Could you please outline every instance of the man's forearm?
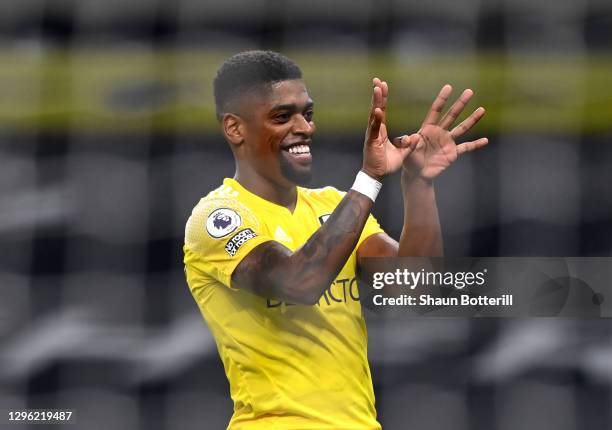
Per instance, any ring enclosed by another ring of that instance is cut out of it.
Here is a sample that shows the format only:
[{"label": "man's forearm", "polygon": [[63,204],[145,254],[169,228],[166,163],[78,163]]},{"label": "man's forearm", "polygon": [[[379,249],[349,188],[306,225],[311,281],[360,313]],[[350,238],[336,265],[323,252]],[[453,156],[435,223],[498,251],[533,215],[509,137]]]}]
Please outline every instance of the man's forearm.
[{"label": "man's forearm", "polygon": [[404,223],[399,243],[398,256],[443,256],[443,242],[433,182],[408,173],[405,169],[402,168],[401,181],[404,203]]},{"label": "man's forearm", "polygon": [[329,287],[344,265],[357,243],[371,210],[373,203],[371,199],[356,191],[350,189],[329,218],[307,241],[303,246],[292,253],[279,243],[272,241],[261,244],[256,248],[239,264],[232,277],[234,285],[250,290],[261,296],[270,297],[295,303],[312,304],[317,302],[325,290]]},{"label": "man's forearm", "polygon": [[320,229],[311,236],[307,242],[290,257],[290,263],[284,268],[280,268],[276,275],[279,280],[286,276],[290,279],[295,280],[294,284],[299,288],[305,288],[309,290],[311,300],[315,302],[333,281],[344,265],[357,243],[373,204],[371,200],[358,192],[350,190]]}]

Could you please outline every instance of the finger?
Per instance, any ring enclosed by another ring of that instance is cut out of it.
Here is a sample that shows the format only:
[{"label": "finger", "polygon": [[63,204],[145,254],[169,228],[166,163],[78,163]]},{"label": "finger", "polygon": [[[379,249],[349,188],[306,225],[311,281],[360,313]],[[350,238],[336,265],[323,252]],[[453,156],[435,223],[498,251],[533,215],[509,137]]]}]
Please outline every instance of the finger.
[{"label": "finger", "polygon": [[459,98],[452,106],[448,112],[443,117],[439,124],[440,127],[447,129],[454,123],[465,107],[473,95],[473,91],[470,89],[465,89]]},{"label": "finger", "polygon": [[373,112],[373,117],[369,125],[368,142],[371,143],[377,139],[379,135],[381,124],[382,124],[383,112],[380,108],[376,107]]},{"label": "finger", "polygon": [[386,81],[382,81],[381,83],[382,97],[382,107],[383,111],[385,111],[387,106],[388,96],[388,84]]},{"label": "finger", "polygon": [[374,112],[376,108],[380,108],[382,103],[382,90],[380,87],[380,81],[378,78],[374,78],[373,83],[374,83],[374,87],[372,92],[372,96],[371,107],[369,118],[369,122],[373,121],[374,116]]},{"label": "finger", "polygon": [[404,135],[403,136],[395,137],[391,142],[395,147],[400,148],[406,148],[410,146],[410,136]]},{"label": "finger", "polygon": [[430,110],[422,124],[423,126],[430,124],[436,124],[449,96],[452,91],[452,87],[448,84],[445,84],[442,88],[438,95],[432,104]]},{"label": "finger", "polygon": [[467,118],[457,126],[451,130],[450,135],[455,139],[464,135],[468,131],[484,116],[486,112],[483,107],[479,107]]},{"label": "finger", "polygon": [[[376,77],[372,79],[372,89],[374,90],[376,88],[380,86],[380,79]],[[372,105],[374,102],[374,91],[372,94]]]},{"label": "finger", "polygon": [[393,145],[399,148],[410,148],[416,145],[418,142],[420,138],[418,134],[414,134],[412,135],[405,135],[394,138],[392,142]]},{"label": "finger", "polygon": [[457,145],[456,150],[457,148],[457,154],[459,155],[476,150],[477,149],[481,148],[489,143],[488,138],[481,138],[474,141],[464,143]]},{"label": "finger", "polygon": [[383,121],[385,121],[385,117],[387,113],[387,101],[389,98],[389,86],[386,81],[382,81],[380,87],[380,88],[382,92],[382,104],[380,108],[382,109],[384,115],[383,117]]}]

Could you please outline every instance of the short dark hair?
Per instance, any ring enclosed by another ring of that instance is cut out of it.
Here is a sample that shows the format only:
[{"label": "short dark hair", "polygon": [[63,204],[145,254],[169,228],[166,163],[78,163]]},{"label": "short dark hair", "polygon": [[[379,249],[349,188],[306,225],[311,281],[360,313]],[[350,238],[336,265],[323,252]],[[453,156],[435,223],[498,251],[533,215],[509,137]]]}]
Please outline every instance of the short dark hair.
[{"label": "short dark hair", "polygon": [[217,119],[220,120],[228,108],[228,104],[238,96],[257,87],[287,80],[302,79],[302,73],[299,67],[290,59],[278,53],[271,51],[254,50],[237,53],[225,61],[218,70],[213,84]]}]

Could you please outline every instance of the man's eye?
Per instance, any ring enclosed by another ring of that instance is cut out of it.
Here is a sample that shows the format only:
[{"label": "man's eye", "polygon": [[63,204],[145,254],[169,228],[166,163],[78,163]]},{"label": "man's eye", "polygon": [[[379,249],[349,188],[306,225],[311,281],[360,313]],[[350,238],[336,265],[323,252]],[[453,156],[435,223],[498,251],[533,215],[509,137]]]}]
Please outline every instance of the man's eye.
[{"label": "man's eye", "polygon": [[312,121],[314,113],[312,110],[310,110],[304,113],[304,117],[308,122]]},{"label": "man's eye", "polygon": [[287,113],[283,113],[275,116],[275,120],[279,122],[285,122],[289,120],[290,119],[290,115]]}]

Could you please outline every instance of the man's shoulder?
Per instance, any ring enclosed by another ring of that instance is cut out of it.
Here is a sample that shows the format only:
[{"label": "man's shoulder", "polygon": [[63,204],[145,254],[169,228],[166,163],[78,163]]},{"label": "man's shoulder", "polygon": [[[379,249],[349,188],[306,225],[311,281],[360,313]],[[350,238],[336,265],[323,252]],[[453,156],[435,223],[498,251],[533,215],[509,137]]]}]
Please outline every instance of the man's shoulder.
[{"label": "man's shoulder", "polygon": [[186,230],[185,235],[186,243],[190,241],[190,237],[198,240],[202,240],[202,234],[204,230],[209,234],[203,236],[208,239],[220,239],[241,228],[248,227],[254,229],[258,229],[261,223],[255,212],[240,199],[238,192],[227,185],[221,185],[199,200],[193,209],[191,214],[186,224]]},{"label": "man's shoulder", "polygon": [[236,232],[241,230],[259,231],[262,223],[251,208],[239,199],[238,192],[224,184],[209,193],[196,204],[185,226],[185,245],[191,249],[203,250],[215,247],[214,243],[224,240]]},{"label": "man's shoulder", "polygon": [[239,210],[248,210],[244,200],[240,198],[239,191],[234,189],[230,186],[225,184],[224,183],[200,199],[193,209],[194,214],[198,213],[209,212],[214,209],[226,207],[230,209]]},{"label": "man's shoulder", "polygon": [[238,200],[239,193],[230,186],[225,184],[221,184],[220,186],[212,190],[199,201],[198,205],[219,200],[227,199]]}]

